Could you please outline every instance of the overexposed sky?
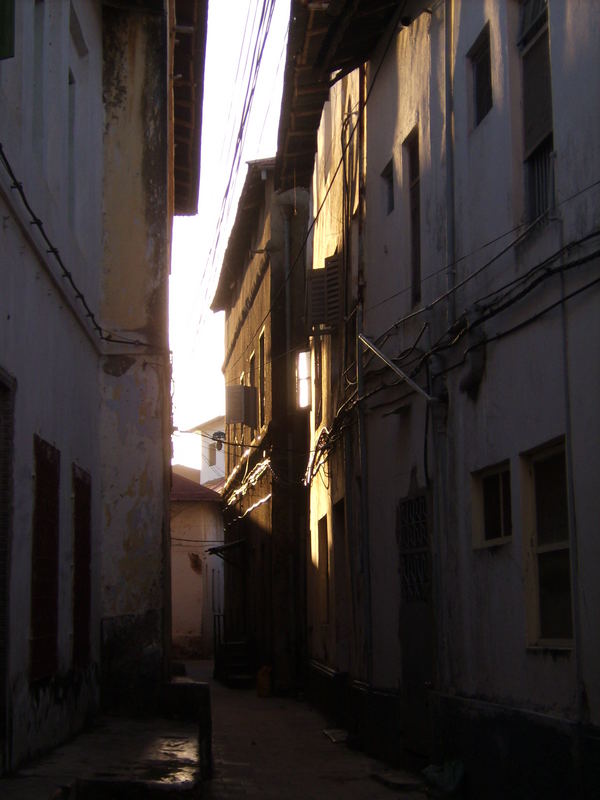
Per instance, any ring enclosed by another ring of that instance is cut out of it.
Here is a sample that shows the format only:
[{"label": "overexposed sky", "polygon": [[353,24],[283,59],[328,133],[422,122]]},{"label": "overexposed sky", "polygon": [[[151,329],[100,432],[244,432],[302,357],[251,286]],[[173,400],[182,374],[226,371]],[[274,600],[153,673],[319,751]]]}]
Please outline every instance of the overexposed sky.
[{"label": "overexposed sky", "polygon": [[[224,314],[213,315],[209,308],[217,283],[220,266],[246,173],[246,161],[275,155],[290,0],[276,0],[275,7],[256,85],[251,112],[247,123],[239,170],[230,198],[217,249],[215,243],[217,225],[231,167],[262,7],[269,0],[210,0],[206,53],[200,177],[199,212],[196,217],[176,217],[174,221],[170,294],[170,344],[173,354],[174,403],[174,427],[184,430],[225,412],[224,383],[221,368],[224,356]],[[200,436],[174,434],[174,461],[201,468]]]}]

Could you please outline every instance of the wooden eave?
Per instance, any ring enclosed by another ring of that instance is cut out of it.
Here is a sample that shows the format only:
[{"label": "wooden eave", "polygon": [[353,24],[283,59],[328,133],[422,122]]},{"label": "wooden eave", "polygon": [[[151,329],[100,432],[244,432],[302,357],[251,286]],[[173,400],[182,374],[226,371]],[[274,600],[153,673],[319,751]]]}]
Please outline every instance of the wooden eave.
[{"label": "wooden eave", "polygon": [[328,99],[332,78],[337,79],[369,60],[386,30],[395,24],[408,24],[431,3],[426,0],[332,0],[328,2],[317,2],[309,0],[292,0],[280,122],[275,180],[277,189],[310,187],[317,144],[317,133],[324,104]]},{"label": "wooden eave", "polygon": [[239,279],[243,274],[251,258],[250,249],[253,234],[258,223],[261,209],[265,204],[265,189],[266,183],[264,172],[268,176],[273,173],[275,166],[275,158],[268,158],[249,162],[247,174],[238,204],[236,216],[224,255],[218,285],[211,306],[213,312],[230,309],[234,301],[235,288]]},{"label": "wooden eave", "polygon": [[200,151],[204,73],[208,4],[208,0],[175,0],[175,18],[173,70],[174,150],[174,212],[178,215],[192,215],[197,213],[200,170]]}]

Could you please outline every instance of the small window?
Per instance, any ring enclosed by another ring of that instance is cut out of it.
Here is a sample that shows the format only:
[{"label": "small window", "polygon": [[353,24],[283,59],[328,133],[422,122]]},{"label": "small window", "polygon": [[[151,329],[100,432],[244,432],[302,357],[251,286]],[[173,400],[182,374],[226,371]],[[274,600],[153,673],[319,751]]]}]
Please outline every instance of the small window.
[{"label": "small window", "polygon": [[411,263],[411,298],[413,307],[421,301],[421,237],[420,214],[420,178],[419,141],[418,128],[415,127],[403,143],[403,157],[405,164],[404,172],[408,185],[408,189],[411,253],[410,257]]},{"label": "small window", "polygon": [[473,93],[473,116],[474,128],[479,124],[492,108],[491,58],[490,49],[490,39],[489,24],[486,25],[468,54],[471,65],[471,69]]},{"label": "small window", "polygon": [[510,476],[510,468],[508,462],[503,463],[474,474],[472,488],[474,545],[482,547],[503,543],[512,537],[512,522]]},{"label": "small window", "polygon": [[301,351],[298,355],[297,359],[296,378],[296,386],[297,406],[300,408],[308,408],[311,404],[311,388],[310,351]]},{"label": "small window", "polygon": [[210,443],[208,446],[208,466],[213,468],[216,464],[217,443]]},{"label": "small window", "polygon": [[389,215],[394,209],[394,191],[393,168],[393,159],[390,160],[382,172],[381,177],[383,182],[384,196],[384,206],[386,210],[386,214]]},{"label": "small window", "polygon": [[549,36],[546,3],[537,1],[526,2],[523,7],[521,44],[522,66],[524,146],[525,168],[526,211],[529,219],[533,221],[552,208],[554,195],[553,128],[553,117]]},{"label": "small window", "polygon": [[34,453],[35,473],[31,568],[32,572],[31,585],[30,676],[32,681],[50,678],[57,670],[59,530],[60,452],[50,444],[35,435],[34,440]]}]

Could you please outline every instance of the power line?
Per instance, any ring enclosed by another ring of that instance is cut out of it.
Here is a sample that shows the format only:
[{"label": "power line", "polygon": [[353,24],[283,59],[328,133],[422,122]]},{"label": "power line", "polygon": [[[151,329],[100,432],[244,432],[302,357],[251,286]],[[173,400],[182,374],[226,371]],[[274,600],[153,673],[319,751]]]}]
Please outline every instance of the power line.
[{"label": "power line", "polygon": [[46,253],[53,256],[61,271],[62,277],[68,282],[75,296],[75,300],[80,302],[90,323],[100,340],[116,344],[149,347],[159,350],[163,349],[137,339],[133,340],[118,336],[100,325],[85,296],[76,283],[71,272],[67,268],[57,247],[53,244],[45,230],[43,221],[34,211],[27,198],[23,185],[17,178],[7,157],[2,144],[0,142],[0,159],[11,181],[11,188],[17,192],[30,217],[30,224],[37,227],[47,247]]}]

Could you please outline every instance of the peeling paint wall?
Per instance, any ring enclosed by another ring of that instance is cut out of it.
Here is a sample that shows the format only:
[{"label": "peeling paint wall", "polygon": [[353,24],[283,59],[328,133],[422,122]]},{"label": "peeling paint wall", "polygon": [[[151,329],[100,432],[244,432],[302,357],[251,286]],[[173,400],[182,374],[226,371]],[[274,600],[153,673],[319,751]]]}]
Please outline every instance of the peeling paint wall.
[{"label": "peeling paint wall", "polygon": [[[12,511],[8,539],[8,685],[6,689],[8,716],[0,733],[0,772],[73,735],[99,706],[99,648],[100,458],[98,439],[98,342],[75,296],[12,185],[4,166],[0,165],[0,373],[14,380],[14,437],[12,443]],[[14,58],[0,62],[0,143],[30,204],[90,307],[98,310],[102,253],[102,111],[101,17],[98,4],[80,1],[38,4],[25,0],[16,3],[16,42]],[[33,683],[30,678],[32,536],[35,487],[34,434],[39,436],[60,451],[59,497],[57,670],[53,676]],[[72,464],[91,476],[91,662],[84,670],[73,667],[73,583],[74,550]],[[68,120],[69,116],[69,69],[73,75],[77,92],[73,123],[83,136],[82,146],[69,150]],[[77,16],[80,34],[78,45],[88,50],[84,59],[77,53],[70,28],[70,14]],[[34,52],[34,33],[37,24],[44,49]],[[69,197],[77,201],[75,210]]]},{"label": "peeling paint wall", "polygon": [[104,131],[104,267],[102,291],[102,314],[105,325],[125,339],[142,341],[146,347],[120,347],[103,359],[101,367],[101,419],[103,552],[101,589],[102,611],[103,682],[109,703],[129,698],[131,688],[143,689],[156,683],[164,672],[169,612],[168,499],[170,402],[170,371],[167,336],[167,287],[170,234],[167,169],[168,118],[167,113],[167,26],[164,16],[104,6],[103,17],[105,126]]}]

